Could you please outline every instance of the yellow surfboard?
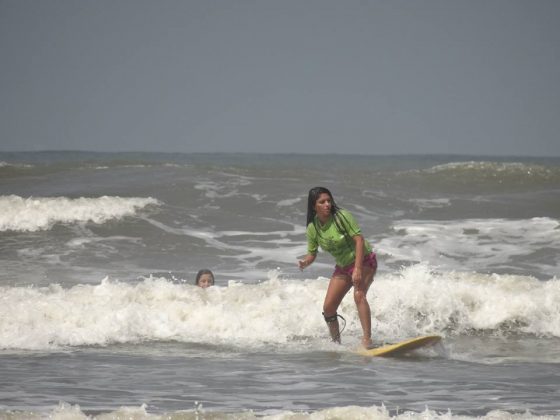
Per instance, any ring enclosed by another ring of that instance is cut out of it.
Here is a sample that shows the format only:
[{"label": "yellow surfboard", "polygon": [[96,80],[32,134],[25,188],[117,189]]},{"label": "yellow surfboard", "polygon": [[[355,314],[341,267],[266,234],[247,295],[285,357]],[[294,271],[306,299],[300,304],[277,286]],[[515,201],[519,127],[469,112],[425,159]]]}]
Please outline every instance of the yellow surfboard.
[{"label": "yellow surfboard", "polygon": [[441,341],[441,336],[433,335],[428,336],[422,336],[406,340],[393,344],[385,345],[371,349],[362,349],[357,351],[358,354],[365,356],[396,356],[424,347],[429,347]]}]

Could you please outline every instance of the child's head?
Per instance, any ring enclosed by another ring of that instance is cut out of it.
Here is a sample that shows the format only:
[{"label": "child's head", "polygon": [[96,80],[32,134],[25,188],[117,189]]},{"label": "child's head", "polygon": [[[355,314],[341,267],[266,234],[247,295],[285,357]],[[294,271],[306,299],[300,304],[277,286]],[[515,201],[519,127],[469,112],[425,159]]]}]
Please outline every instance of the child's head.
[{"label": "child's head", "polygon": [[198,272],[196,276],[196,280],[195,284],[200,287],[205,288],[209,287],[213,285],[214,285],[214,277],[213,272],[207,269],[203,269]]}]

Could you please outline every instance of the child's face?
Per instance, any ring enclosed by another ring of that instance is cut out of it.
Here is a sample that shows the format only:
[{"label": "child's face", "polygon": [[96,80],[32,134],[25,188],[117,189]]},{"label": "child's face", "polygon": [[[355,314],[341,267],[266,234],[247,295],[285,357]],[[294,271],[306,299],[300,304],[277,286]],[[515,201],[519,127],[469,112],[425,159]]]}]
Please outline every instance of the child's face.
[{"label": "child's face", "polygon": [[206,287],[212,286],[213,282],[212,276],[209,274],[203,274],[199,279],[198,281],[198,285],[203,288],[208,288]]}]

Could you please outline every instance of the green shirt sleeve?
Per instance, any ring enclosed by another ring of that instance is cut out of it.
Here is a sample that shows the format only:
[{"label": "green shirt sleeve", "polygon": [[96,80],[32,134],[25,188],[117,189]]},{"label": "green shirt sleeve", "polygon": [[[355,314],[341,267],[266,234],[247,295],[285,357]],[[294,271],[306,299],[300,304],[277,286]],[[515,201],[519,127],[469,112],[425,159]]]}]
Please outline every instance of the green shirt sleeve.
[{"label": "green shirt sleeve", "polygon": [[307,241],[307,250],[308,254],[315,255],[317,254],[319,245],[318,240],[318,235],[315,227],[313,223],[310,223],[307,227],[306,231]]}]

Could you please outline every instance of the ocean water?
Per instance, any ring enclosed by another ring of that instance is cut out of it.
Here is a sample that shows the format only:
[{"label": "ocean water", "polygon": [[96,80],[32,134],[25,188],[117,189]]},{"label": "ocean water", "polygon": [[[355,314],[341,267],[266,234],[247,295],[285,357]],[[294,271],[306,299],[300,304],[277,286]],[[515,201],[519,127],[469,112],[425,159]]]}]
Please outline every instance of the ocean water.
[{"label": "ocean water", "polygon": [[[90,153],[82,152],[0,153],[0,418],[199,419],[303,419],[476,418],[560,419],[560,158],[453,156],[398,156]],[[359,341],[360,327],[351,294],[343,302],[339,311],[347,320],[342,346],[331,343],[320,311],[334,261],[322,252],[314,265],[302,272],[297,267],[297,258],[306,254],[305,221],[307,190],[318,185],[329,187],[339,205],[352,211],[375,250],[381,265],[369,294],[375,342],[382,344],[424,334],[441,334],[442,345],[397,358],[365,358],[353,352]],[[213,269],[217,285],[204,290],[192,285],[198,268]]]}]

